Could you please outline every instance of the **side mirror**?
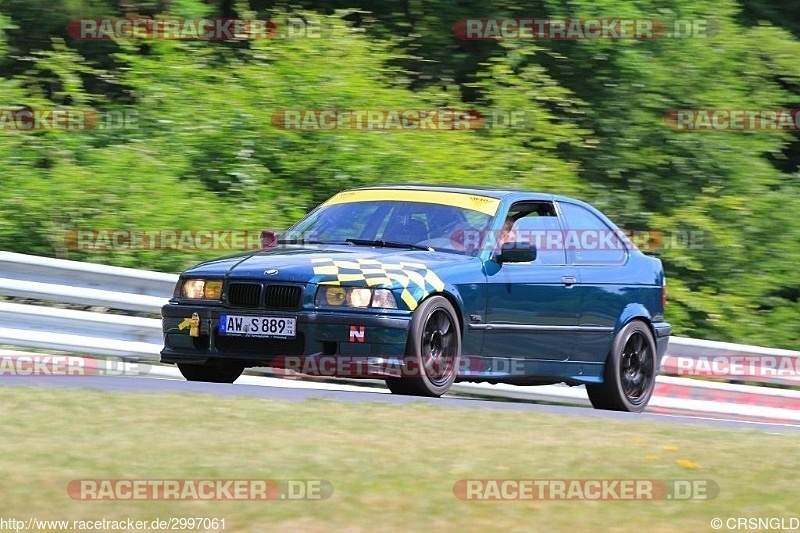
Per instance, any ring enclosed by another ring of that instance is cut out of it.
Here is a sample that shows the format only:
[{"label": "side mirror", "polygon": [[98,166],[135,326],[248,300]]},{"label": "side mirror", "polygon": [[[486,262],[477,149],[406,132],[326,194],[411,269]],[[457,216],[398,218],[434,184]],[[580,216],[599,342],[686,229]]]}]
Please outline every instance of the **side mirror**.
[{"label": "side mirror", "polygon": [[261,243],[262,251],[273,247],[277,245],[278,239],[278,235],[276,232],[269,230],[261,230]]},{"label": "side mirror", "polygon": [[495,261],[500,264],[507,263],[519,263],[536,261],[537,253],[536,246],[529,242],[509,242],[502,244],[500,253],[495,256]]}]

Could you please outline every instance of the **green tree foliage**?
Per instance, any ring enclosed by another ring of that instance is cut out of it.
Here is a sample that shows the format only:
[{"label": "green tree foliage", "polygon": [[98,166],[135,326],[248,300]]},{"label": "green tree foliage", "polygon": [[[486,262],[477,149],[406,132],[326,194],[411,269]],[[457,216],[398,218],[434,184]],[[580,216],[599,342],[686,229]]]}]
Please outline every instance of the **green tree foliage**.
[{"label": "green tree foliage", "polygon": [[[800,54],[798,9],[754,0],[624,0],[453,1],[311,2],[287,4],[268,1],[0,0],[0,107],[93,109],[102,115],[127,113],[138,119],[134,128],[30,132],[0,131],[3,199],[0,203],[0,249],[173,271],[215,254],[155,251],[89,253],[66,250],[63,233],[80,228],[199,229],[283,228],[339,189],[365,184],[406,182],[515,187],[572,195],[594,203],[625,227],[663,231],[672,246],[658,252],[669,276],[669,316],[678,334],[797,348],[800,311],[800,278],[795,274],[800,236],[800,145],[796,134],[776,132],[683,132],[667,129],[663,118],[669,109],[759,109],[800,108],[800,76],[794,64]],[[291,17],[302,17],[322,27],[322,37],[249,41],[76,41],[66,34],[70,18],[134,15],[198,18],[208,16],[273,17],[285,29]],[[459,41],[451,31],[456,20],[473,17],[614,17],[710,21],[715,34],[684,39],[547,41]],[[284,109],[429,109],[433,108],[521,111],[525,121],[516,127],[447,132],[285,131],[272,125],[273,114]],[[681,236],[692,233],[703,238],[688,247]]]}]

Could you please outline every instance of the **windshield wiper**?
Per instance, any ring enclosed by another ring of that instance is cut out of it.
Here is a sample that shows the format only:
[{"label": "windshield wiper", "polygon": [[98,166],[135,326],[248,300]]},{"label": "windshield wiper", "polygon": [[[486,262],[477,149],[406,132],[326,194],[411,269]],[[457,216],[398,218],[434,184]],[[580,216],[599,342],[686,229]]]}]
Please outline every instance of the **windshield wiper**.
[{"label": "windshield wiper", "polygon": [[394,248],[405,248],[428,251],[435,251],[434,248],[415,244],[381,240],[357,239],[349,238],[345,240],[356,245],[375,246]]},{"label": "windshield wiper", "polygon": [[279,244],[337,244],[341,245],[352,244],[345,241],[323,241],[319,240],[299,239],[280,239],[276,242]]}]

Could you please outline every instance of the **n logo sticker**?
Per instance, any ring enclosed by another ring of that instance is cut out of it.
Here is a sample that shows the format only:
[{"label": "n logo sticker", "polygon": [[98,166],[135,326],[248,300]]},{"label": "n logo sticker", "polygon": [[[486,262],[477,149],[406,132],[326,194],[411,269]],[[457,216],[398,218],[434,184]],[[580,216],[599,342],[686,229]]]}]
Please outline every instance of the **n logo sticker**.
[{"label": "n logo sticker", "polygon": [[365,326],[350,326],[349,338],[349,342],[356,342],[361,343],[365,342]]}]

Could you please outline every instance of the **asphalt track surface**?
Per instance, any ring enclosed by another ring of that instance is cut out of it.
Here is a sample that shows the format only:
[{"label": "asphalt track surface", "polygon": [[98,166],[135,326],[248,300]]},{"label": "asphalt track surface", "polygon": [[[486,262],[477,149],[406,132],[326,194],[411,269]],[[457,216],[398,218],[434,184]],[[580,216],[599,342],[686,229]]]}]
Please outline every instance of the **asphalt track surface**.
[{"label": "asphalt track surface", "polygon": [[716,418],[644,413],[631,413],[603,411],[580,407],[524,402],[492,401],[467,397],[447,396],[440,398],[424,398],[392,395],[381,389],[318,383],[312,384],[248,376],[239,379],[247,383],[223,384],[188,382],[178,378],[162,377],[105,376],[0,376],[0,386],[18,386],[66,389],[90,389],[110,392],[172,394],[208,394],[223,397],[244,397],[288,401],[301,401],[320,398],[344,402],[371,402],[397,404],[423,403],[438,407],[508,411],[521,411],[579,418],[630,421],[644,421],[654,423],[681,424],[737,430],[755,430],[769,432],[800,432],[800,426],[796,425],[731,420]]}]

